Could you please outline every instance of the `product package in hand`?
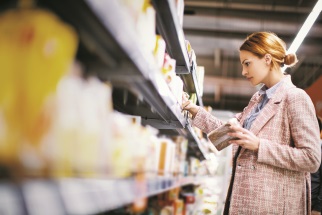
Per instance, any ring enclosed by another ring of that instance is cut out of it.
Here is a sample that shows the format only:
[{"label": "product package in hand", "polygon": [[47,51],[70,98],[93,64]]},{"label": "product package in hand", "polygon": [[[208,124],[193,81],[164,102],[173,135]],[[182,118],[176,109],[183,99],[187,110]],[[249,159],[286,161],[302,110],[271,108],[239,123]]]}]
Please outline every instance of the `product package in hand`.
[{"label": "product package in hand", "polygon": [[230,145],[229,141],[235,139],[237,138],[232,137],[227,134],[229,132],[234,132],[230,129],[230,125],[233,125],[240,126],[240,125],[236,118],[233,118],[229,120],[229,121],[218,128],[210,132],[207,136],[210,141],[211,141],[218,151],[220,151]]}]

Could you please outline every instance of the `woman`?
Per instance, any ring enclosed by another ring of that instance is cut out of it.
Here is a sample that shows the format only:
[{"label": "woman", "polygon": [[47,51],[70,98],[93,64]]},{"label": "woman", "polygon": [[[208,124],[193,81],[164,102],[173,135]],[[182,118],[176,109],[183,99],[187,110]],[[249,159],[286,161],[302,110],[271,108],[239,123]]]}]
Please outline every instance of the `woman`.
[{"label": "woman", "polygon": [[[296,54],[286,54],[285,43],[273,33],[267,32],[256,32],[247,37],[240,48],[240,61],[242,65],[242,75],[253,85],[263,84],[262,88],[253,95],[248,105],[242,113],[235,115],[241,126],[231,126],[232,132],[228,134],[239,139],[232,141],[234,157],[232,177],[226,200],[224,214],[250,214],[302,215],[311,213],[311,206],[310,191],[310,172],[316,172],[321,162],[321,152],[319,142],[319,130],[314,107],[310,98],[304,91],[294,86],[289,75],[284,75],[280,69],[284,65],[293,66],[297,61]],[[193,118],[193,124],[208,133],[222,125],[224,123],[203,109],[184,99],[182,108],[189,111]]]}]

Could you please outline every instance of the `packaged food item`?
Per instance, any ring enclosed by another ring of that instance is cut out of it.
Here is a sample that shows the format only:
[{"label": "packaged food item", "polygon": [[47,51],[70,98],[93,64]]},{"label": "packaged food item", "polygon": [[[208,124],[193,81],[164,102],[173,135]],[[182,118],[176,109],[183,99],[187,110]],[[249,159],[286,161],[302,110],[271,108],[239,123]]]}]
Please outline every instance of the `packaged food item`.
[{"label": "packaged food item", "polygon": [[197,97],[196,93],[192,93],[189,99],[191,102],[191,103],[196,104],[197,102]]},{"label": "packaged food item", "polygon": [[185,205],[184,206],[184,214],[187,215],[193,215],[195,207],[195,195],[192,193],[188,193],[184,194],[185,199],[184,200]]},{"label": "packaged food item", "polygon": [[177,215],[184,215],[184,201],[181,199],[176,199],[174,202],[174,213],[172,214]]},{"label": "packaged food item", "polygon": [[[111,131],[112,123],[112,89],[109,83],[103,83],[95,77],[91,77],[83,78],[83,71],[79,63],[75,62],[70,72],[61,79],[58,85],[55,96],[56,100],[56,109],[51,128],[46,136],[46,140],[42,144],[50,161],[50,168],[52,177],[66,177],[71,176],[90,177],[97,176],[98,173],[106,172],[108,167],[108,154],[111,150],[112,135]],[[115,122],[112,126],[116,127]],[[77,148],[77,153],[74,152]]]},{"label": "packaged food item", "polygon": [[155,10],[151,4],[149,0],[145,0],[141,11],[139,12],[137,22],[135,23],[139,41],[138,41],[141,45],[142,48],[147,50],[149,53],[153,53],[156,42],[156,37],[155,33],[156,25],[156,14]]},{"label": "packaged food item", "polygon": [[174,215],[173,211],[173,207],[169,206],[165,206],[165,207],[161,209],[160,215]]},{"label": "packaged food item", "polygon": [[120,2],[124,8],[128,13],[130,16],[134,21],[136,23],[138,19],[139,15],[142,11],[146,4],[148,3],[147,0],[120,0]]},{"label": "packaged food item", "polygon": [[135,189],[136,197],[132,205],[132,211],[135,213],[141,213],[146,209],[148,200],[147,199],[147,184],[144,172],[139,172],[138,174],[137,172],[134,178],[135,178]]},{"label": "packaged food item", "polygon": [[228,132],[232,132],[231,128],[230,130],[230,125],[235,125],[240,126],[240,125],[236,118],[232,118],[226,123],[221,126],[208,134],[207,136],[208,138],[216,148],[216,149],[220,151],[230,145],[229,141],[235,139],[237,138],[232,137],[227,134]]},{"label": "packaged food item", "polygon": [[164,40],[160,35],[156,35],[156,42],[153,54],[154,54],[155,59],[157,67],[161,70],[163,65],[165,56],[166,48],[166,44]]},{"label": "packaged food item", "polygon": [[177,73],[175,73],[176,64],[176,60],[171,58],[169,54],[165,53],[163,64],[162,70],[162,74],[163,74],[167,83],[169,82],[168,77],[169,79],[169,73],[170,75],[170,76]]},{"label": "packaged food item", "polygon": [[192,64],[192,48],[190,42],[187,40],[185,40],[185,45],[187,50],[189,61],[190,67]]},{"label": "packaged food item", "polygon": [[160,158],[158,171],[159,173],[159,175],[167,176],[172,173],[174,168],[175,148],[176,147],[174,143],[170,140],[166,138],[160,138],[160,154],[159,158]]},{"label": "packaged food item", "polygon": [[[44,159],[41,154],[41,143],[51,124],[53,106],[51,101],[51,97],[54,93],[58,82],[61,78],[68,70],[74,59],[75,54],[77,50],[78,40],[75,30],[70,26],[63,22],[54,14],[47,10],[31,8],[26,9],[20,8],[19,9],[9,10],[1,14],[0,19],[0,63],[1,67],[0,74],[0,111],[3,116],[3,124],[5,124],[6,133],[0,140],[0,161],[9,164],[22,162],[20,159],[25,159],[22,164],[32,168],[41,168],[45,163]],[[31,152],[34,154],[33,159],[25,156]]]},{"label": "packaged food item", "polygon": [[203,66],[197,66],[196,68],[196,72],[198,87],[200,92],[200,96],[204,95],[203,94],[203,92],[204,80],[205,70]]},{"label": "packaged food item", "polygon": [[181,78],[177,75],[174,74],[174,75],[168,77],[168,81],[169,81],[168,85],[170,89],[170,90],[178,102],[181,107],[182,103],[183,87],[183,82]]}]

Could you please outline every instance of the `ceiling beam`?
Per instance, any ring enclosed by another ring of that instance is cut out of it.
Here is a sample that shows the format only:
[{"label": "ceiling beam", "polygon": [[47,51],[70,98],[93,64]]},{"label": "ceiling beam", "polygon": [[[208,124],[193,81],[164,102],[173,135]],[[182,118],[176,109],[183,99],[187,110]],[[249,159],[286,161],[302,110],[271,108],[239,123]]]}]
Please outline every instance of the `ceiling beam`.
[{"label": "ceiling beam", "polygon": [[202,1],[190,0],[186,0],[185,2],[185,6],[188,7],[204,8],[221,9],[245,10],[250,11],[267,11],[271,12],[290,13],[295,13],[306,14],[308,13],[313,9],[309,7],[287,6],[282,5],[266,4],[254,4],[238,3],[226,2]]},{"label": "ceiling beam", "polygon": [[[195,52],[198,57],[203,56],[214,56],[214,50],[218,48],[225,50],[229,54],[228,50],[234,55],[238,54],[238,51],[240,46],[247,35],[246,32],[241,38],[240,33],[238,37],[228,36],[225,34],[219,33],[214,31],[184,30],[185,34],[185,39],[189,40],[190,43]],[[312,55],[316,56],[318,55],[322,55],[322,40],[306,38],[301,46],[297,52],[298,55]],[[281,36],[281,37],[286,43],[288,48],[289,47],[291,40]]]},{"label": "ceiling beam", "polygon": [[[256,19],[239,17],[230,17],[215,15],[211,16],[191,15],[184,15],[184,21],[183,26],[184,30],[195,30],[209,32],[215,31],[224,32],[231,32],[235,34],[245,34],[245,31],[249,33],[259,31],[270,31],[274,32],[279,35],[290,36],[292,40],[294,39],[296,32],[298,32],[302,25],[303,24],[298,22],[284,21],[280,21],[278,22],[260,18]],[[313,35],[317,35],[314,37],[322,41],[321,37],[322,33],[322,25],[316,23],[310,30],[308,37],[313,38]]]}]

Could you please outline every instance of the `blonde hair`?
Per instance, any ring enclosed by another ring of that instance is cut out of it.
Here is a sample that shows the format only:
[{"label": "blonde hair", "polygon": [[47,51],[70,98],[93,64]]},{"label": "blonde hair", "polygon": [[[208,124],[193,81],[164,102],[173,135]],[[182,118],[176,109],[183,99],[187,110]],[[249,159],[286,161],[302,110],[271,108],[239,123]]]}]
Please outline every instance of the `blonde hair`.
[{"label": "blonde hair", "polygon": [[286,45],[284,41],[278,37],[275,33],[269,32],[256,32],[248,36],[240,47],[239,50],[249,51],[261,59],[267,54],[270,54],[272,58],[272,66],[274,69],[278,69],[283,66],[286,65],[290,67],[295,65],[298,62],[297,57],[294,53],[286,54]]}]

